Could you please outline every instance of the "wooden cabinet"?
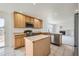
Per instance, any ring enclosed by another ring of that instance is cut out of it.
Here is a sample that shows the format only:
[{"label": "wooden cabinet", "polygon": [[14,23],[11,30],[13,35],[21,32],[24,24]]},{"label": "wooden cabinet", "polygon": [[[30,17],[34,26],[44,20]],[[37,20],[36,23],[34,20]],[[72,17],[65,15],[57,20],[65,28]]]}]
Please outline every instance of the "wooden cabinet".
[{"label": "wooden cabinet", "polygon": [[30,23],[33,24],[34,20],[34,18],[26,16],[26,23]]},{"label": "wooden cabinet", "polygon": [[[42,40],[36,41],[33,43],[33,53],[34,51],[33,55],[36,56],[46,56],[50,54],[50,37],[46,37],[48,38],[43,38]],[[41,48],[41,49],[40,50],[40,48]]]},{"label": "wooden cabinet", "polygon": [[[32,38],[27,39],[26,37],[25,41],[25,45],[26,55],[29,56],[45,56],[49,55],[50,51],[50,37],[47,37],[39,39],[37,38],[33,38],[31,39]],[[34,42],[33,40],[34,39]],[[38,40],[35,40],[36,39]]]},{"label": "wooden cabinet", "polygon": [[26,23],[30,23],[30,17],[26,16]]},{"label": "wooden cabinet", "polygon": [[36,19],[34,19],[34,28],[42,28],[42,20]]},{"label": "wooden cabinet", "polygon": [[19,48],[24,46],[25,45],[24,36],[25,35],[16,35],[15,38],[15,48]]},{"label": "wooden cabinet", "polygon": [[26,28],[26,23],[33,24],[35,26],[32,28],[38,28],[36,29],[42,28],[42,20],[38,19],[37,18],[26,15],[23,14],[18,12],[14,12],[14,27],[17,28]]},{"label": "wooden cabinet", "polygon": [[30,23],[33,24],[34,22],[34,18],[31,17],[30,19]]},{"label": "wooden cabinet", "polygon": [[21,14],[17,13],[14,13],[14,27],[17,28],[25,28],[25,16]]},{"label": "wooden cabinet", "polygon": [[23,36],[21,41],[21,45],[22,47],[26,45],[25,44],[24,36]]}]

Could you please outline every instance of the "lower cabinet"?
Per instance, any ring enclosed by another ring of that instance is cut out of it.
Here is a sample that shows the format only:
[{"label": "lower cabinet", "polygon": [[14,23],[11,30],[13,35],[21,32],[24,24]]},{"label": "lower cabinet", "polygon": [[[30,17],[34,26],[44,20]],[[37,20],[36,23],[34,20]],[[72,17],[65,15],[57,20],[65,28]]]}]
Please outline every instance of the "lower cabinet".
[{"label": "lower cabinet", "polygon": [[15,38],[15,48],[19,48],[24,46],[25,45],[24,36],[25,35],[16,35]]}]

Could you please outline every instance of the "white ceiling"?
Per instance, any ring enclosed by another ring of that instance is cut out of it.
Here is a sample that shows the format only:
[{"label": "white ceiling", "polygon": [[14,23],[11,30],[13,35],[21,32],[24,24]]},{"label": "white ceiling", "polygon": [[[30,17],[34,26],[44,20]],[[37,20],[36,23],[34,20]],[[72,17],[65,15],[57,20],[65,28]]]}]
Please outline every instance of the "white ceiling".
[{"label": "white ceiling", "polygon": [[44,20],[47,20],[45,19],[50,20],[50,22],[53,20],[57,22],[64,21],[62,20],[67,20],[71,19],[74,14],[76,9],[78,8],[77,4],[73,3],[43,3],[35,4],[29,3],[31,4],[23,3],[12,3],[14,4],[10,3],[11,4],[0,4],[0,12],[10,12],[17,11],[30,15],[35,16]]}]

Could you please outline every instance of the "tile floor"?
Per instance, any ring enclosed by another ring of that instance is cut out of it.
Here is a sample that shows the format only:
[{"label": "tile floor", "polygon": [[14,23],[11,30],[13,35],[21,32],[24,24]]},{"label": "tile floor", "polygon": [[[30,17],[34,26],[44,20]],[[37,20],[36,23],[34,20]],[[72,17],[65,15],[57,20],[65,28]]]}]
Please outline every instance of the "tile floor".
[{"label": "tile floor", "polygon": [[[73,54],[74,48],[71,46],[67,45],[63,45],[60,47],[53,45],[51,45],[51,54],[50,52],[49,56],[73,56]],[[13,50],[11,49],[0,48],[0,56],[25,56],[25,48],[23,47],[21,48]],[[12,51],[11,52],[11,50],[12,50]]]},{"label": "tile floor", "polygon": [[[51,45],[51,54],[50,52],[49,56],[73,56],[73,54],[74,48],[71,46],[67,45],[63,45],[60,47],[59,47],[55,45]],[[15,55],[18,56],[25,56],[25,48],[23,47],[24,48],[16,49],[15,51]]]},{"label": "tile floor", "polygon": [[51,52],[49,56],[73,56],[74,47],[67,45],[63,45],[60,47],[53,45],[51,45]]}]

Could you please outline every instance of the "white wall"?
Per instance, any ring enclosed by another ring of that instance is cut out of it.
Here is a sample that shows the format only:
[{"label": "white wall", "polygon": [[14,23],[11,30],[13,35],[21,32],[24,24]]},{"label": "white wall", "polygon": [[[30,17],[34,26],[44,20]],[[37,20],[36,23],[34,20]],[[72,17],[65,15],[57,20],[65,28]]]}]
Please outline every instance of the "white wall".
[{"label": "white wall", "polygon": [[[73,36],[74,34],[74,14],[73,14],[71,19],[69,19],[66,21],[61,22],[59,25],[62,26],[62,29],[59,30],[65,30],[66,31],[66,35],[68,35]],[[66,20],[66,19],[65,18],[65,20]]]},{"label": "white wall", "polygon": [[[72,22],[70,21],[64,22],[59,25],[62,26],[62,29],[59,30],[63,30],[66,31],[66,35],[73,36],[74,36],[74,18],[72,18]],[[73,15],[73,17],[74,17],[74,16]]]},{"label": "white wall", "polygon": [[13,43],[12,45],[13,41],[13,37],[14,39],[13,32],[13,23],[12,18],[13,20],[12,15],[10,12],[0,11],[0,17],[4,18],[5,24],[4,32],[5,34],[5,50],[7,51],[3,52],[9,55],[10,53],[10,56],[13,51]]}]

